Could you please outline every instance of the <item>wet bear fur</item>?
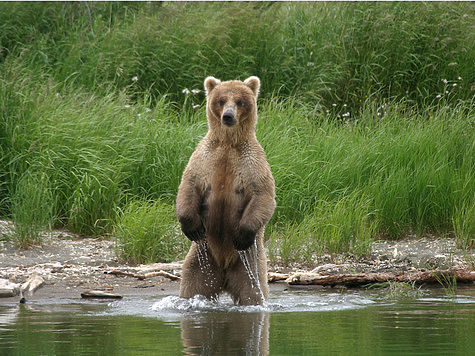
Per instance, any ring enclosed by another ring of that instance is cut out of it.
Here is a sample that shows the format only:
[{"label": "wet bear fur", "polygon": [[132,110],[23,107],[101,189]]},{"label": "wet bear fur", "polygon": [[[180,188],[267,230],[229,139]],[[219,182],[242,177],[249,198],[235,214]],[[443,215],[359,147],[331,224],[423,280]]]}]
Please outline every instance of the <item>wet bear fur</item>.
[{"label": "wet bear fur", "polygon": [[[235,80],[223,82],[213,77],[207,77],[204,83],[207,102],[206,110],[209,130],[192,155],[182,177],[177,196],[176,207],[176,214],[183,232],[193,242],[184,262],[180,290],[180,297],[190,298],[196,295],[202,295],[210,299],[215,299],[223,292],[229,293],[235,303],[242,305],[260,305],[268,296],[267,273],[267,261],[263,238],[265,225],[271,218],[275,208],[274,180],[264,152],[255,135],[255,128],[257,121],[257,99],[260,87],[260,80],[256,77],[250,77],[243,82]],[[254,272],[258,281],[251,279],[239,255],[238,250],[249,261],[248,268]],[[262,293],[255,286],[259,282]]]}]

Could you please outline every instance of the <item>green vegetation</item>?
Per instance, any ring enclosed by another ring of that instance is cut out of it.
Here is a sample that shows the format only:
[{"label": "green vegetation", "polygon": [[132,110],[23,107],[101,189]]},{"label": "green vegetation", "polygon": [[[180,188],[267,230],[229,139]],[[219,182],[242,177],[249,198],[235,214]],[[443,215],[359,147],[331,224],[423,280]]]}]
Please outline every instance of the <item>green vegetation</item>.
[{"label": "green vegetation", "polygon": [[409,233],[454,234],[460,246],[473,246],[475,231],[475,119],[473,107],[474,3],[228,3],[222,4],[206,3],[0,3],[0,215],[16,222],[14,237],[21,246],[39,242],[41,229],[56,226],[87,235],[116,235],[121,257],[137,262],[171,260],[181,256],[188,242],[178,234],[174,213],[174,201],[183,170],[196,145],[207,131],[203,93],[187,94],[182,90],[200,88],[207,74],[227,79],[258,75],[262,81],[257,135],[266,152],[275,178],[278,207],[267,231],[271,255],[280,255],[284,261],[310,261],[313,255],[324,252],[365,254],[375,237],[398,239]]},{"label": "green vegetation", "polygon": [[433,272],[434,276],[437,281],[442,287],[443,288],[446,295],[447,296],[451,297],[455,297],[457,290],[457,280],[455,271],[454,273],[451,277],[448,275],[442,273],[438,273],[437,271]]},{"label": "green vegetation", "polygon": [[117,239],[117,246],[120,257],[129,261],[139,263],[148,263],[174,260],[179,256],[183,259],[189,248],[190,242],[182,236],[181,231],[177,222],[173,211],[169,205],[157,201],[153,203],[139,202],[133,202],[128,204],[126,210],[121,215],[114,230],[114,235]]},{"label": "green vegetation", "polygon": [[473,239],[473,220],[467,218],[464,204],[474,205],[474,150],[473,109],[462,106],[451,108],[428,108],[420,115],[398,103],[390,103],[381,120],[370,105],[362,112],[357,122],[339,123],[321,114],[315,114],[291,103],[273,106],[275,112],[264,112],[258,130],[276,179],[279,206],[276,211],[271,230],[271,246],[281,249],[280,254],[284,260],[299,257],[309,261],[312,253],[324,248],[333,251],[364,252],[374,237],[399,238],[412,231],[420,234],[434,232],[441,234],[453,231],[453,221],[464,221],[455,232],[461,246],[470,246],[469,236]]},{"label": "green vegetation", "polygon": [[363,288],[371,290],[374,289],[382,289],[384,293],[384,297],[387,299],[414,299],[423,296],[425,292],[422,288],[422,286],[418,286],[415,281],[410,282],[406,282],[388,281],[389,282],[376,283],[363,286]]}]

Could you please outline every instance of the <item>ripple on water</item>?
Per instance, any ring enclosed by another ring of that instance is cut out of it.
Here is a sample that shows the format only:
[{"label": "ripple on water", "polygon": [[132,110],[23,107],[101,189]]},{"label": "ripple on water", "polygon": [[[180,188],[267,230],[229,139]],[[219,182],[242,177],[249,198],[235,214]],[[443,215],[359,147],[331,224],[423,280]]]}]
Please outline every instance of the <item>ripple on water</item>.
[{"label": "ripple on water", "polygon": [[[107,303],[101,302],[99,306],[89,312],[96,315],[132,315],[156,318],[167,321],[176,322],[183,319],[183,317],[209,313],[286,313],[338,311],[362,309],[367,307],[378,306],[389,308],[397,302],[397,300],[389,300],[381,296],[381,293],[365,292],[360,290],[341,293],[331,291],[299,290],[290,290],[286,291],[273,292],[263,306],[241,306],[235,305],[230,297],[226,295],[221,296],[218,301],[211,301],[202,296],[197,296],[189,299],[181,298],[175,295],[162,297],[158,299],[154,297],[133,297]],[[412,306],[434,305],[471,304],[475,303],[475,298],[471,295],[458,295],[451,298],[438,294],[412,300]]]}]

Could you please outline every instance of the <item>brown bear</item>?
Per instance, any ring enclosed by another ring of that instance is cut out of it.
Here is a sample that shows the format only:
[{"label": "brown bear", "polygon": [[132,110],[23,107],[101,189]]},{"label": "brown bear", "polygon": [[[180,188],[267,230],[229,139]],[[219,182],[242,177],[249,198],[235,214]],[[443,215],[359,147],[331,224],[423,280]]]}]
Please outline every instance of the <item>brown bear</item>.
[{"label": "brown bear", "polygon": [[253,76],[243,82],[235,80],[223,82],[213,77],[207,77],[204,83],[207,102],[206,110],[209,129],[207,134],[198,145],[185,169],[178,191],[176,205],[176,214],[183,232],[193,243],[184,262],[179,297],[190,298],[196,295],[202,295],[210,299],[217,299],[222,292],[228,292],[235,303],[242,305],[261,305],[268,296],[266,257],[263,238],[265,226],[272,216],[275,208],[275,186],[273,177],[263,149],[258,142],[255,133],[257,118],[257,99],[260,87],[260,79]]}]

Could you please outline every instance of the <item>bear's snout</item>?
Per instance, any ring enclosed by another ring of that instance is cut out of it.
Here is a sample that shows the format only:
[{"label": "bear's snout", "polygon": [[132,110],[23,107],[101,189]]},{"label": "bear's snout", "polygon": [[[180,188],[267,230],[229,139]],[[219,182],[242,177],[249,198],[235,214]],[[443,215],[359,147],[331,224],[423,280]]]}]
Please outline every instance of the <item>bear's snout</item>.
[{"label": "bear's snout", "polygon": [[222,120],[223,124],[230,127],[236,124],[237,123],[236,119],[235,114],[232,110],[228,110],[224,112],[222,116]]}]

